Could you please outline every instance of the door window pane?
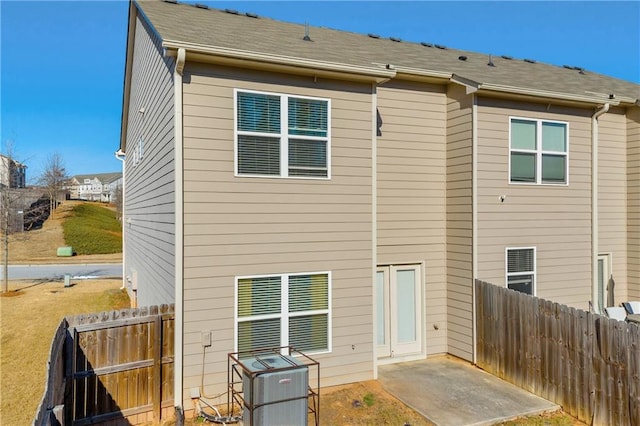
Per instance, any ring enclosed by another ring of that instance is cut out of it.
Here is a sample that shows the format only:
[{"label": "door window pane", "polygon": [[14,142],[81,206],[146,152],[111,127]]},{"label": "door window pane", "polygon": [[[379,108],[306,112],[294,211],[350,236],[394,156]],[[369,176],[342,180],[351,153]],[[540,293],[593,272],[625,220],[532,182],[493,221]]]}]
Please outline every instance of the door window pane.
[{"label": "door window pane", "polygon": [[376,309],[377,331],[377,344],[382,345],[386,343],[385,328],[386,321],[385,312],[385,307],[387,302],[384,295],[385,294],[384,281],[384,272],[378,271],[376,278]]},{"label": "door window pane", "polygon": [[412,342],[416,340],[416,321],[415,300],[416,288],[415,277],[415,270],[398,270],[396,275],[397,309],[397,324],[396,331],[399,343]]}]

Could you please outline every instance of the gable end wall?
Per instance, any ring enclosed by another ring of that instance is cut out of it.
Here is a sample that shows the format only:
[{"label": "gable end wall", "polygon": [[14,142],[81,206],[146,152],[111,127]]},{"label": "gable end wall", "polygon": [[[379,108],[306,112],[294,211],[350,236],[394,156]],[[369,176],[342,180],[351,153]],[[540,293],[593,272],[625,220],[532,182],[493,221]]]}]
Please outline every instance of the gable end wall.
[{"label": "gable end wall", "polygon": [[[138,307],[174,302],[174,234],[175,230],[174,179],[174,92],[172,76],[175,61],[171,58],[163,58],[161,41],[139,17],[136,22],[129,108],[129,119],[126,138],[126,170],[124,218],[123,228],[125,249],[125,273],[129,280],[137,280]],[[143,144],[142,155],[135,155],[140,140]],[[144,107],[144,114],[139,112]]]}]

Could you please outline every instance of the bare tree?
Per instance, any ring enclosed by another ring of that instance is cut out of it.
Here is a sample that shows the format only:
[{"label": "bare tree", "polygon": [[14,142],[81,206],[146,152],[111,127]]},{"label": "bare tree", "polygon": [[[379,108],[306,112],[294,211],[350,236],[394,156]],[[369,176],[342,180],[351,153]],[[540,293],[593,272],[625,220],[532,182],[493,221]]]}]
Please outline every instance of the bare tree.
[{"label": "bare tree", "polygon": [[22,231],[21,221],[17,220],[22,218],[23,210],[23,203],[22,198],[23,192],[20,187],[25,185],[17,183],[16,175],[18,169],[24,166],[14,159],[12,144],[8,142],[5,148],[5,155],[0,154],[0,232],[2,236],[3,258],[3,274],[0,292],[5,294],[8,290],[9,235],[13,232]]},{"label": "bare tree", "polygon": [[43,171],[39,179],[39,183],[45,191],[50,201],[50,211],[53,212],[53,210],[57,208],[59,197],[68,178],[64,164],[61,155],[58,153],[54,153],[49,155],[45,163]]},{"label": "bare tree", "polygon": [[114,190],[112,202],[113,202],[116,208],[116,213],[117,219],[121,221],[122,220],[123,202],[123,189],[121,184],[118,184]]}]

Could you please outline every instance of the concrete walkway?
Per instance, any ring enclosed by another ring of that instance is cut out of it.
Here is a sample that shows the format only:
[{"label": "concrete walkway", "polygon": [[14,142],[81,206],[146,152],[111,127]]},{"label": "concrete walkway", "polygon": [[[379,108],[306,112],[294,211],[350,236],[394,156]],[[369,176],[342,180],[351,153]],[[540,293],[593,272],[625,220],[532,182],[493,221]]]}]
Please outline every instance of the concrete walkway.
[{"label": "concrete walkway", "polygon": [[378,379],[386,390],[434,423],[439,426],[489,425],[521,416],[536,414],[558,410],[559,406],[544,399],[529,393],[463,361],[451,357],[443,356],[420,361],[385,365],[378,367]]}]

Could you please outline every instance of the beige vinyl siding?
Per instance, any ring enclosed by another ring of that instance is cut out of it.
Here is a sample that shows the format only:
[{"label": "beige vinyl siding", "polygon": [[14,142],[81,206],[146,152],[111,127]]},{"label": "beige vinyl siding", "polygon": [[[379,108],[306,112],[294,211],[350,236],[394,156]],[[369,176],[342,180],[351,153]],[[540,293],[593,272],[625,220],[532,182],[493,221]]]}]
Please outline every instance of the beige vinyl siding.
[{"label": "beige vinyl siding", "polygon": [[612,268],[611,272],[615,284],[614,288],[615,306],[627,300],[627,160],[626,118],[622,109],[612,108],[609,112],[599,118],[599,202],[598,206],[599,216],[599,254],[610,253]]},{"label": "beige vinyl siding", "polygon": [[640,300],[640,108],[635,107],[627,109],[627,209],[627,225],[628,249],[627,253],[628,263],[628,300]]},{"label": "beige vinyl siding", "polygon": [[[204,393],[224,392],[227,381],[227,353],[234,351],[234,279],[239,276],[331,271],[331,353],[313,355],[321,364],[323,386],[369,379],[373,378],[372,221],[372,138],[371,133],[372,89],[370,84],[353,84],[287,75],[256,73],[244,70],[186,63],[184,92],[184,229],[185,389],[200,385],[203,355],[200,339],[202,331],[212,331],[214,345],[204,353]],[[234,177],[234,89],[241,89],[326,98],[331,99],[331,179],[270,178]]]},{"label": "beige vinyl siding", "polygon": [[[536,296],[586,310],[592,294],[591,279],[591,168],[590,164],[591,128],[591,111],[544,104],[530,104],[479,98],[478,114],[478,278],[499,285],[505,286],[505,247],[536,247]],[[509,116],[568,122],[569,148],[569,185],[509,184]],[[500,202],[500,196],[505,196],[504,202]]]},{"label": "beige vinyl siding", "polygon": [[[164,58],[160,41],[142,20],[137,19],[136,23],[127,133],[126,138],[126,170],[124,220],[124,242],[126,247],[125,270],[128,277],[137,277],[138,305],[143,306],[174,302],[174,237],[175,227],[174,210],[174,90],[172,80],[174,61],[170,58]],[[144,142],[143,158],[134,164],[135,151],[141,137]],[[138,111],[144,107],[144,115]]]},{"label": "beige vinyl siding", "polygon": [[472,218],[473,211],[472,194],[472,153],[473,130],[472,97],[466,94],[463,87],[451,85],[447,92],[446,169],[446,256],[447,266],[446,270],[447,288],[447,342],[448,352],[466,360],[473,360],[473,311],[472,307],[473,287],[473,262],[472,249],[473,245]]},{"label": "beige vinyl siding", "polygon": [[377,93],[378,112],[381,122],[377,139],[377,264],[384,265],[424,262],[422,281],[423,306],[426,322],[422,325],[427,354],[446,353],[445,201],[445,124],[446,115],[444,90],[442,86],[422,85],[400,82],[391,82],[379,87]]}]

